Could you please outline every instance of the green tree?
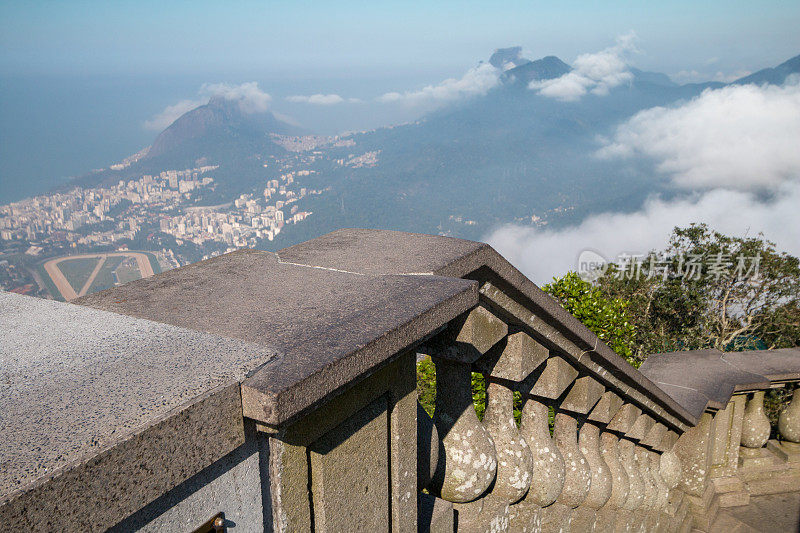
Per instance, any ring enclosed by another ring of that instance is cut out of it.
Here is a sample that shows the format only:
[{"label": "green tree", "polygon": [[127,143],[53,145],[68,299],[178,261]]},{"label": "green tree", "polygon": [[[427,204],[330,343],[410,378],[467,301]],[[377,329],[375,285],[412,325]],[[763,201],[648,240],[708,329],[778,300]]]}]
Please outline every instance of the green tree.
[{"label": "green tree", "polygon": [[636,367],[640,362],[634,357],[635,349],[635,329],[628,312],[629,302],[622,298],[606,295],[602,288],[582,279],[577,273],[571,272],[542,287],[544,291],[551,295],[568,311],[585,325],[618,354]]},{"label": "green tree", "polygon": [[628,303],[627,309],[635,330],[634,356],[637,361],[652,353],[709,348],[715,348],[725,351],[787,347],[800,344],[800,266],[797,258],[775,249],[775,245],[760,235],[753,237],[728,237],[699,223],[685,228],[675,228],[668,245],[663,251],[652,251],[636,269],[632,263],[611,265],[595,284],[606,298],[618,298]]}]

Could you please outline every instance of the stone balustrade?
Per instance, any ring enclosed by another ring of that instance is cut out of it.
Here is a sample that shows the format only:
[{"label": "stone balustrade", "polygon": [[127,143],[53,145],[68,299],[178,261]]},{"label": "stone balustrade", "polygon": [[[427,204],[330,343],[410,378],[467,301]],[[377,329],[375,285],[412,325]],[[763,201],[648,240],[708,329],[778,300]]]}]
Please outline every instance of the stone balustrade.
[{"label": "stone balustrade", "polygon": [[[699,418],[698,424],[683,436],[675,448],[683,462],[684,472],[680,482],[689,502],[694,528],[701,530],[710,530],[720,510],[748,505],[751,497],[800,491],[800,420],[797,416],[800,406],[796,385],[800,382],[800,348],[726,353],[715,350],[704,350],[651,355],[641,368],[642,372]],[[767,391],[788,388],[792,393],[792,399],[779,416],[777,427],[773,427],[766,413],[764,402]]]},{"label": "stone balustrade", "polygon": [[[63,304],[0,293],[0,373],[8,385],[0,393],[0,422],[19,430],[0,443],[0,520],[22,531],[215,531],[235,526],[243,531],[684,531],[710,528],[719,508],[746,504],[749,494],[800,489],[800,400],[793,400],[778,421],[780,439],[769,440],[771,428],[763,409],[764,391],[800,382],[797,350],[731,354],[709,351],[654,355],[636,371],[491,248],[483,243],[387,231],[341,230],[274,253],[238,251]],[[416,360],[430,355],[436,367],[436,401],[432,420],[416,403]],[[481,420],[473,407],[472,373],[483,374],[487,403]]]}]

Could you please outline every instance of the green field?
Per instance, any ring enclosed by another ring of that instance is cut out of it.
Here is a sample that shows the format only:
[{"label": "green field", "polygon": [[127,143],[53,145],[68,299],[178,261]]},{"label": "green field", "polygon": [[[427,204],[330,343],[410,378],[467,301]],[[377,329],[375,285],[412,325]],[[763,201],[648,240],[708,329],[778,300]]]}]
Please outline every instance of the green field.
[{"label": "green field", "polygon": [[126,260],[118,266],[115,273],[118,284],[122,284],[139,279],[141,278],[141,274],[138,268],[137,261],[133,258],[126,258]]},{"label": "green field", "polygon": [[107,289],[115,286],[115,281],[113,273],[116,268],[121,264],[124,258],[123,256],[111,256],[108,257],[95,278],[91,286],[87,292],[89,294]]},{"label": "green field", "polygon": [[99,260],[98,258],[87,258],[85,259],[68,259],[61,262],[56,265],[76,292],[79,293],[88,279]]}]

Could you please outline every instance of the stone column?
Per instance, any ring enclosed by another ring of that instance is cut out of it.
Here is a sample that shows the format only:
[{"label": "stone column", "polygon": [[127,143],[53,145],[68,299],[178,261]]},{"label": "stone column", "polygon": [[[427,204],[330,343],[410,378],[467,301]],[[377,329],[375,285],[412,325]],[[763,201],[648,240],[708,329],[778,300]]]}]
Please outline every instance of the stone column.
[{"label": "stone column", "polygon": [[796,444],[800,443],[800,388],[796,388],[793,392],[792,399],[789,405],[779,416],[778,428],[784,443],[791,443]]},{"label": "stone column", "polygon": [[629,480],[628,475],[620,460],[618,446],[619,439],[615,434],[608,432],[603,432],[600,436],[601,454],[608,468],[612,482],[610,496],[608,500],[598,513],[598,520],[595,527],[600,531],[611,531],[617,521],[618,515],[623,512],[623,506],[629,495]]},{"label": "stone column", "polygon": [[591,482],[591,475],[588,463],[578,447],[577,438],[577,422],[575,418],[567,413],[556,412],[553,437],[560,452],[564,459],[565,471],[564,485],[556,501],[544,510],[542,526],[543,531],[567,531],[572,510],[582,504],[588,494]]},{"label": "stone column", "polygon": [[598,426],[586,420],[579,431],[578,444],[580,451],[586,459],[590,473],[590,484],[588,494],[580,506],[574,511],[572,520],[569,528],[574,531],[592,531],[599,518],[598,510],[604,506],[611,496],[613,482],[611,472],[601,454],[600,447],[600,430]]},{"label": "stone column", "polygon": [[564,460],[550,433],[549,424],[549,410],[546,405],[532,398],[528,398],[523,405],[521,421],[521,433],[526,442],[531,453],[531,485],[524,499],[516,505],[518,512],[512,519],[511,530],[516,531],[541,531],[541,509],[552,504],[561,492],[565,478]]},{"label": "stone column", "polygon": [[771,455],[763,448],[768,441],[771,430],[770,422],[765,412],[763,403],[765,391],[756,391],[747,402],[742,422],[741,445],[739,456],[739,466],[744,467],[762,466],[771,462]]},{"label": "stone column", "polygon": [[494,444],[492,438],[478,419],[474,409],[471,391],[471,375],[470,366],[457,362],[436,358],[437,393],[434,423],[441,440],[443,450],[430,486],[431,492],[445,500],[457,503],[465,503],[479,498],[491,484],[495,477],[497,467]]}]

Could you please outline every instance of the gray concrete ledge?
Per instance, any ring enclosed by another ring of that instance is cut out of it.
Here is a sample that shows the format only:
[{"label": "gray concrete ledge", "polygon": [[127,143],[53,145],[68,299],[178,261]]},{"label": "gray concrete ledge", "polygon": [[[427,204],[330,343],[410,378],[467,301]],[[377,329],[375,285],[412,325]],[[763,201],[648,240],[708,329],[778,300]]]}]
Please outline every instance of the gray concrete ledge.
[{"label": "gray concrete ledge", "polygon": [[78,306],[0,292],[0,427],[5,428],[0,444],[0,515],[5,523],[42,528],[50,520],[59,525],[67,515],[73,524],[112,524],[216,460],[243,442],[241,400],[238,383],[277,354],[272,350],[254,344]]},{"label": "gray concrete ledge", "polygon": [[346,272],[339,269],[315,267],[280,260],[277,254],[248,250],[241,250],[78,299],[74,303],[254,343],[278,353],[241,384],[244,415],[271,427],[286,424],[317,404],[349,387],[400,352],[414,345],[477,303],[477,284],[473,281],[439,276],[379,275]]},{"label": "gray concrete ledge", "polygon": [[323,268],[330,268],[358,273],[373,274],[377,273],[415,275],[423,274],[472,279],[482,282],[490,281],[531,310],[540,318],[554,327],[594,361],[629,387],[638,391],[668,413],[689,426],[696,424],[698,418],[609,348],[599,338],[487,244],[453,238],[393,231],[362,229],[342,229],[279,251],[281,261]]},{"label": "gray concrete ledge", "polygon": [[772,382],[800,381],[800,349],[796,348],[761,350],[724,353],[715,349],[674,352],[650,355],[641,368],[641,372],[662,388],[689,411],[698,417],[705,411],[723,409],[735,392],[749,391],[769,388]]}]

